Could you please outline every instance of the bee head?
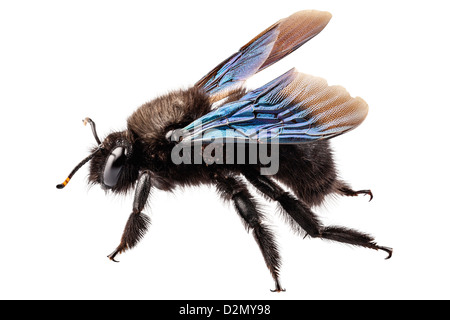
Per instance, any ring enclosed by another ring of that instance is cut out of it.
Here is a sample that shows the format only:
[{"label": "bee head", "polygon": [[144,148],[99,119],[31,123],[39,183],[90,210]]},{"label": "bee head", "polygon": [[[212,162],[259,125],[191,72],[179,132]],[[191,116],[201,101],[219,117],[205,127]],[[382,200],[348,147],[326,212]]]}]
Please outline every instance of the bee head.
[{"label": "bee head", "polygon": [[61,189],[65,187],[77,170],[90,160],[90,170],[88,178],[90,184],[100,184],[104,190],[111,190],[114,192],[126,192],[134,183],[138,177],[138,168],[134,165],[133,156],[133,150],[132,139],[127,131],[110,133],[102,143],[96,133],[95,123],[91,119],[87,118],[83,121],[90,124],[95,138],[98,145],[91,150],[91,154],[79,163],[69,175],[67,179],[61,184],[57,185],[57,188]]},{"label": "bee head", "polygon": [[115,192],[126,192],[138,178],[138,171],[133,164],[133,147],[126,131],[111,133],[102,143],[98,153],[95,148],[91,151],[94,155],[90,164],[89,182],[92,184],[100,184],[103,189]]}]

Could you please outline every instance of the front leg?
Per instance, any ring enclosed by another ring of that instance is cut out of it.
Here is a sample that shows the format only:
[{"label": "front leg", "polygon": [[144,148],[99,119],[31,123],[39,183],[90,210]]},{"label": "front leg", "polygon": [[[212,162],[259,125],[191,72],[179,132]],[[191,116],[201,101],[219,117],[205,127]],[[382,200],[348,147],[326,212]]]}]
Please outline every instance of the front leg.
[{"label": "front leg", "polygon": [[142,213],[150,193],[151,185],[150,172],[145,171],[140,174],[135,191],[135,195],[133,203],[133,211],[130,216],[125,227],[119,246],[108,257],[111,261],[119,262],[115,260],[116,255],[134,247],[143,237],[150,223],[150,218],[143,213]]}]

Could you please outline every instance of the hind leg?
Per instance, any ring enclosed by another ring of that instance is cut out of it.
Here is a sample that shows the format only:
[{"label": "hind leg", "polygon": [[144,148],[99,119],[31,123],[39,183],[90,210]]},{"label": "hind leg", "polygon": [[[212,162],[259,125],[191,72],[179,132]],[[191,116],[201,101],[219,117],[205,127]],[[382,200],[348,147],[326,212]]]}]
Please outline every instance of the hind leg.
[{"label": "hind leg", "polygon": [[392,249],[387,247],[378,246],[370,235],[348,228],[337,226],[323,226],[316,215],[312,212],[308,206],[287,192],[286,192],[274,182],[265,176],[261,176],[256,172],[245,172],[245,176],[251,184],[255,186],[258,190],[273,200],[278,202],[281,206],[283,211],[292,222],[291,224],[298,224],[309,236],[360,246],[376,250],[381,250],[388,253],[388,260],[392,255]]},{"label": "hind leg", "polygon": [[347,196],[357,196],[361,194],[370,196],[369,202],[373,199],[373,195],[371,191],[372,190],[366,189],[368,190],[360,190],[356,191],[350,188],[345,182],[341,181],[337,181],[336,186],[336,192],[342,195]]}]

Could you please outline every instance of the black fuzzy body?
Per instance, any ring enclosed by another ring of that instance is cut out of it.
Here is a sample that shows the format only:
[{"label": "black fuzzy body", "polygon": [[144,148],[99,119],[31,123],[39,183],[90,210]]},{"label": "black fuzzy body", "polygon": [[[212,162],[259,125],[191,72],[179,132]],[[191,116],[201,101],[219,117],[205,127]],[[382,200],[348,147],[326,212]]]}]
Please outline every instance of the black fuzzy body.
[{"label": "black fuzzy body", "polygon": [[[275,282],[275,291],[284,291],[279,281],[280,257],[273,233],[266,224],[258,202],[249,191],[246,182],[250,183],[267,199],[277,202],[283,215],[294,231],[310,236],[387,252],[391,256],[392,248],[378,246],[370,235],[348,228],[336,226],[324,226],[310,207],[321,204],[327,195],[335,193],[347,196],[363,194],[373,195],[370,190],[353,191],[346,183],[338,179],[329,142],[325,140],[295,145],[279,145],[279,167],[277,172],[270,176],[261,175],[262,162],[246,162],[242,164],[222,164],[208,161],[203,157],[206,149],[189,147],[192,154],[199,152],[203,155],[199,164],[187,163],[175,164],[171,157],[172,151],[181,141],[173,141],[171,132],[183,128],[211,111],[212,105],[207,95],[196,87],[188,89],[176,91],[160,97],[141,106],[127,120],[127,130],[110,134],[97,149],[93,150],[89,178],[90,183],[97,184],[116,193],[125,193],[133,188],[135,189],[133,208],[118,247],[109,257],[114,262],[117,255],[135,246],[148,229],[150,218],[143,213],[152,186],[169,192],[177,186],[196,186],[204,184],[214,186],[224,200],[232,202],[245,227],[251,232],[262,253],[267,266]],[[116,186],[107,187],[104,182],[105,172],[111,169],[106,165],[119,147],[127,150]],[[237,100],[245,94],[245,90],[237,90],[229,95],[224,103]],[[226,144],[217,149],[226,157]],[[281,182],[288,191],[276,183]]]},{"label": "black fuzzy body", "polygon": [[[215,174],[230,172],[241,174],[247,171],[260,171],[261,164],[183,164],[175,165],[171,160],[171,151],[176,143],[167,138],[167,133],[171,130],[182,128],[212,110],[207,95],[195,87],[184,91],[175,91],[143,105],[132,114],[127,121],[128,131],[133,140],[134,163],[138,167],[138,171],[145,170],[151,171],[157,187],[167,191],[178,185],[185,186],[193,186],[203,184],[213,184]],[[275,179],[281,182],[308,205],[319,205],[327,194],[338,191],[341,182],[338,181],[331,150],[328,141],[319,141],[313,143],[279,146],[280,164],[278,172],[274,175]],[[246,91],[238,91],[228,97],[227,102],[239,99]]]},{"label": "black fuzzy body", "polygon": [[[209,145],[199,138],[200,144],[188,144],[197,137],[183,136],[183,129],[191,124],[195,125],[214,108],[243,98],[246,93],[241,87],[245,80],[291,53],[320,32],[332,17],[330,13],[311,10],[298,12],[273,24],[212,70],[191,88],[171,92],[142,105],[128,118],[126,131],[110,133],[102,142],[98,137],[93,120],[86,118],[85,123],[90,123],[97,145],[89,156],[80,162],[58,188],[62,189],[81,166],[90,161],[89,182],[112,192],[122,194],[134,190],[133,206],[119,245],[108,257],[114,261],[116,256],[135,246],[147,231],[151,220],[143,213],[153,187],[170,192],[176,187],[207,185],[214,187],[222,199],[230,202],[246,228],[253,236],[260,249],[266,264],[275,282],[275,292],[283,291],[279,280],[280,256],[273,232],[267,224],[260,205],[248,188],[249,183],[266,199],[277,203],[285,219],[295,231],[308,236],[387,252],[390,259],[393,249],[377,245],[371,235],[341,226],[325,226],[310,208],[322,204],[327,195],[336,194],[347,196],[372,195],[370,190],[353,190],[338,177],[328,139],[358,126],[366,117],[369,105],[360,98],[352,98],[343,87],[328,85],[323,79],[301,74],[293,69],[249,94],[253,100],[252,109],[232,109],[227,116],[215,114],[221,120],[220,128],[254,121],[260,126],[259,118],[266,118],[264,107],[270,103],[275,108],[282,101],[277,114],[268,114],[275,122],[260,121],[269,123],[268,127],[280,126],[279,136],[283,135],[286,122],[292,121],[292,132],[297,131],[297,106],[302,106],[301,126],[310,138],[321,139],[306,143],[270,145],[271,158],[268,164],[262,157],[263,142],[257,143],[253,135],[245,144],[232,143],[228,140],[222,144],[216,141]],[[266,175],[273,159],[278,165],[271,175]],[[281,142],[304,141],[306,139],[288,139],[289,131]],[[249,115],[243,122],[240,111]],[[182,157],[173,157],[180,150],[184,153]],[[245,151],[245,157],[231,149]],[[320,127],[320,136],[312,131]],[[244,132],[245,138],[252,134]],[[236,159],[248,161],[227,161]]]}]

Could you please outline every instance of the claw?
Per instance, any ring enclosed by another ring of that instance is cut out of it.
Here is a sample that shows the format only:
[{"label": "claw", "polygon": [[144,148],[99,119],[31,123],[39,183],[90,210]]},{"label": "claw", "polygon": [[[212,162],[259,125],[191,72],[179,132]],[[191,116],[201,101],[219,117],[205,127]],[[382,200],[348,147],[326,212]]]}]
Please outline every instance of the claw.
[{"label": "claw", "polygon": [[347,188],[343,188],[338,190],[343,193],[346,196],[350,196],[355,197],[353,196],[358,196],[359,194],[368,195],[370,196],[369,202],[372,201],[373,197],[371,190],[361,190],[355,191],[351,189]]},{"label": "claw", "polygon": [[371,196],[370,197],[369,202],[372,201],[373,197],[373,195],[371,191],[372,190],[358,190],[360,191],[356,191],[355,194],[356,195],[362,194],[367,195]]},{"label": "claw", "polygon": [[272,290],[272,289],[269,291],[274,292],[285,292],[286,290],[287,289],[277,288],[279,289],[276,289]]},{"label": "claw", "polygon": [[277,279],[275,283],[276,287],[273,291],[272,289],[269,291],[274,292],[285,292],[286,290],[282,288],[281,287],[281,286],[278,280]]},{"label": "claw", "polygon": [[119,253],[116,249],[113,253],[107,256],[110,260],[114,262],[119,263],[120,261],[115,260],[116,255]]},{"label": "claw", "polygon": [[284,292],[287,290],[285,289],[278,289],[272,290],[272,289],[269,291],[274,292]]},{"label": "claw", "polygon": [[388,247],[379,247],[378,249],[382,250],[388,253],[388,256],[384,259],[387,260],[391,258],[393,253],[393,249]]},{"label": "claw", "polygon": [[109,257],[110,260],[116,263],[119,263],[121,261],[116,260],[113,258]]}]

